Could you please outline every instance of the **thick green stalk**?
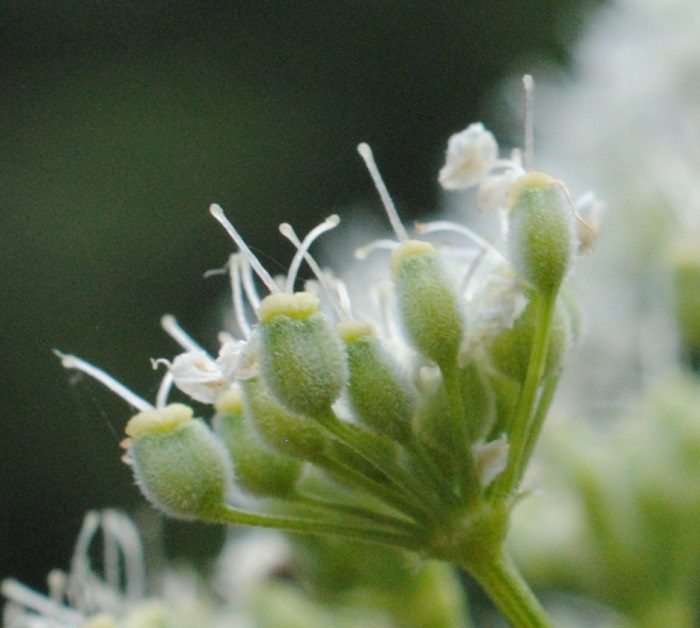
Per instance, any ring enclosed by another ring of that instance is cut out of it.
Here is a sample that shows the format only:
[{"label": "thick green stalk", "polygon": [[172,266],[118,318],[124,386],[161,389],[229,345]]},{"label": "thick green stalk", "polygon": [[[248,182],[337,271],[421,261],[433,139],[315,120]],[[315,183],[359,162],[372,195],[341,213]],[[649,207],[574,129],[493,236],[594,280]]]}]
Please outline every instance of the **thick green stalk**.
[{"label": "thick green stalk", "polygon": [[510,558],[505,552],[501,552],[490,560],[484,560],[476,562],[469,561],[465,567],[469,572],[479,583],[490,598],[513,628],[551,628],[552,624],[541,605],[522,577]]},{"label": "thick green stalk", "polygon": [[453,564],[463,569],[475,578],[495,605],[514,628],[550,628],[551,624],[545,612],[504,549],[504,544],[508,529],[510,509],[504,500],[496,501],[482,501],[476,509],[456,511],[444,521],[443,528],[431,538],[431,545],[428,549],[428,555]]}]

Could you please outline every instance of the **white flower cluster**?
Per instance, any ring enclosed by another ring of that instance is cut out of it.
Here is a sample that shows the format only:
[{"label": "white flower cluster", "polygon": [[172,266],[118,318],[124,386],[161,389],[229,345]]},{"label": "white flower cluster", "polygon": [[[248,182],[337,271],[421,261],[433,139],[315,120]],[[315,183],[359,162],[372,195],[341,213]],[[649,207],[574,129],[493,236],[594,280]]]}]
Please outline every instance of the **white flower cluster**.
[{"label": "white flower cluster", "polygon": [[[419,227],[421,232],[427,232],[445,228],[461,233],[474,241],[478,246],[476,258],[472,255],[468,262],[469,281],[465,282],[463,297],[465,301],[466,331],[462,352],[463,360],[483,346],[501,330],[510,327],[523,310],[526,302],[522,287],[506,257],[491,243],[481,238],[462,225],[439,222]],[[499,159],[497,139],[480,123],[475,123],[449,138],[445,164],[438,177],[441,186],[447,190],[460,190],[477,186],[478,194],[478,206],[481,211],[499,212],[502,229],[501,240],[507,236],[509,194],[518,178],[525,174],[519,151],[514,151],[510,159]]]},{"label": "white flower cluster", "polygon": [[[8,628],[109,628],[117,626],[114,618],[126,615],[145,600],[145,578],[142,547],[138,532],[130,519],[118,511],[106,510],[101,513],[89,512],[86,516],[76,544],[69,573],[54,569],[48,576],[49,595],[45,597],[14,580],[2,581],[2,593],[8,600],[4,613],[4,625]],[[92,568],[90,557],[90,549],[100,528],[102,530],[104,554],[102,576]]]},{"label": "white flower cluster", "polygon": [[[288,563],[290,549],[281,536],[271,531],[256,531],[233,538],[225,544],[213,580],[220,598],[215,601],[206,593],[202,593],[199,579],[189,572],[166,570],[157,574],[149,574],[149,583],[158,582],[159,594],[148,591],[143,549],[139,532],[132,520],[122,512],[110,510],[87,512],[78,536],[69,571],[53,570],[48,577],[49,594],[45,596],[12,579],[2,581],[2,595],[7,599],[2,623],[5,628],[151,628],[158,626],[173,628],[218,627],[252,627],[254,623],[248,604],[273,573]],[[100,545],[104,554],[99,559],[101,570],[93,566],[91,558]]]},{"label": "white flower cluster", "polygon": [[[229,265],[237,326],[243,338],[234,338],[228,333],[221,334],[222,344],[217,357],[212,357],[181,329],[171,315],[162,319],[163,328],[186,350],[171,362],[162,359],[155,362],[167,367],[176,387],[195,400],[212,404],[238,380],[257,374],[255,322],[246,319],[245,312],[258,310],[262,299],[255,287],[255,274],[272,293],[293,293],[300,265],[305,261],[316,275],[316,279],[305,282],[304,289],[325,301],[326,311],[332,312],[337,320],[367,317],[364,311],[355,312],[346,285],[329,270],[320,268],[307,250],[320,235],[339,225],[338,216],[332,216],[315,228],[301,242],[289,224],[280,225],[280,232],[298,248],[285,277],[271,277],[255,257],[218,205],[213,205],[210,212],[222,224],[241,251],[232,256]],[[461,287],[466,330],[461,353],[463,364],[502,329],[510,327],[523,310],[526,300],[521,285],[506,256],[493,245],[462,225],[440,221],[417,225],[417,232],[422,236],[441,231],[449,231],[465,239],[467,245],[450,247],[442,252],[447,268]],[[518,150],[508,159],[499,159],[496,139],[481,123],[474,123],[449,139],[445,165],[440,172],[439,181],[445,189],[456,190],[477,185],[481,210],[501,212],[505,237],[507,229],[508,199],[514,185],[525,172]],[[357,147],[373,178],[396,236],[396,240],[374,242],[356,252],[361,259],[375,248],[394,248],[408,237],[379,173],[369,147],[363,144]],[[385,316],[372,322],[392,344],[397,353],[406,355],[407,349],[400,339],[399,324],[392,320],[393,298],[391,285],[387,282],[373,288],[383,302],[381,309]]]},{"label": "white flower cluster", "polygon": [[538,85],[538,110],[548,123],[538,136],[538,161],[546,167],[556,164],[557,171],[575,189],[584,177],[605,199],[608,210],[596,255],[588,262],[587,279],[577,286],[587,306],[587,333],[579,356],[592,367],[582,370],[568,389],[574,404],[599,414],[627,399],[674,364],[677,350],[674,327],[665,296],[668,288],[665,266],[670,248],[690,241],[695,252],[700,246],[700,182],[696,174],[700,163],[700,76],[700,3],[693,0],[613,0],[592,14],[575,49],[571,78]]},{"label": "white flower cluster", "polygon": [[[210,354],[182,329],[172,315],[165,315],[161,321],[163,328],[184,350],[172,360],[162,359],[153,360],[154,367],[163,366],[167,369],[154,408],[165,408],[172,384],[193,400],[212,405],[239,381],[257,375],[256,322],[248,319],[246,312],[258,312],[262,299],[256,286],[255,275],[272,294],[293,293],[301,263],[306,262],[317,277],[305,283],[305,290],[321,298],[337,320],[364,317],[364,312],[354,312],[347,288],[330,270],[320,268],[308,251],[317,237],[339,225],[338,216],[331,216],[300,241],[289,224],[280,225],[280,231],[298,249],[284,277],[271,277],[250,250],[218,205],[213,205],[210,212],[223,226],[240,249],[228,262],[233,296],[233,309],[240,338],[224,331],[220,335],[221,345],[216,356]],[[423,236],[442,231],[452,232],[467,242],[462,246],[450,246],[441,253],[447,269],[460,287],[465,323],[465,336],[462,344],[461,361],[465,363],[501,330],[510,327],[523,310],[526,300],[522,287],[506,256],[493,245],[462,225],[441,221],[417,225],[417,232]],[[439,175],[440,183],[448,190],[478,185],[483,209],[498,211],[503,215],[502,224],[507,225],[507,198],[514,184],[524,173],[517,150],[510,159],[498,159],[498,144],[493,135],[480,124],[473,124],[449,139],[446,163]],[[374,248],[393,248],[408,237],[379,174],[368,146],[360,145],[359,150],[365,160],[383,200],[398,240],[374,242],[356,253],[362,259]],[[400,341],[399,324],[393,320],[393,296],[388,282],[375,288],[384,304],[381,308],[384,316],[372,322],[399,354],[408,355],[408,348]],[[103,372],[75,357],[58,353],[66,367],[79,369],[98,379],[142,412],[153,410],[154,406],[133,394]]]},{"label": "white flower cluster", "polygon": [[[480,123],[475,123],[450,138],[447,149],[446,162],[439,175],[439,182],[445,190],[461,190],[473,187],[477,189],[477,207],[482,212],[497,212],[500,218],[502,246],[507,246],[509,218],[518,186],[532,162],[532,132],[526,127],[525,165],[522,153],[516,148],[508,159],[499,158],[497,139]],[[521,284],[513,270],[511,258],[503,255],[490,243],[480,238],[463,226],[440,222],[429,226],[420,231],[436,230],[444,225],[475,240],[481,251],[490,254],[471,264],[472,281],[466,286],[465,295],[468,336],[465,340],[465,354],[469,353],[512,324],[522,311],[526,303]],[[581,254],[589,252],[596,242],[602,205],[593,192],[587,192],[574,202],[561,182],[557,182],[570,205],[577,251]],[[530,107],[533,87],[531,77],[525,76],[524,81]]]},{"label": "white flower cluster", "polygon": [[606,221],[606,229],[624,228],[631,236],[623,239],[614,234],[617,255],[634,255],[633,263],[651,262],[669,226],[700,232],[700,186],[696,174],[700,153],[700,84],[695,78],[700,71],[700,4],[691,0],[614,0],[592,16],[576,49],[572,81],[557,85],[540,84],[538,106],[548,123],[539,140],[538,159],[555,164],[571,185],[576,186],[580,177],[593,178],[601,186],[596,188],[614,210]]},{"label": "white flower cluster", "polygon": [[[300,239],[288,223],[279,229],[297,250],[284,276],[271,277],[217,204],[209,210],[237,246],[226,267],[231,278],[235,331],[221,332],[218,352],[208,353],[169,314],[162,319],[163,328],[183,350],[176,358],[152,361],[165,370],[154,404],[142,399],[101,370],[76,357],[58,353],[64,366],[93,376],[139,411],[126,425],[125,462],[131,465],[138,488],[156,509],[172,517],[209,523],[266,527],[374,543],[460,564],[483,584],[506,564],[502,554],[510,513],[552,399],[567,352],[576,333],[576,305],[561,292],[577,256],[595,240],[595,231],[581,216],[562,182],[532,168],[532,77],[524,77],[529,112],[522,163],[519,151],[501,159],[495,137],[478,123],[451,137],[439,182],[448,190],[475,187],[481,210],[497,212],[503,229],[497,241],[487,241],[461,224],[438,220],[415,226],[415,235],[402,223],[367,144],[357,146],[381,198],[395,238],[373,242],[358,251],[358,258],[383,248],[385,282],[377,287],[381,315],[376,320],[351,300],[345,283],[320,266],[309,250],[318,237],[340,224],[333,215]],[[545,616],[534,599],[522,599],[516,608],[494,589],[494,599],[511,623],[525,612]],[[196,402],[214,406],[200,418],[189,405],[168,402],[173,386]],[[307,265],[315,278],[298,290],[301,264]],[[480,560],[466,559],[477,546]],[[365,276],[362,293],[373,291]]]}]

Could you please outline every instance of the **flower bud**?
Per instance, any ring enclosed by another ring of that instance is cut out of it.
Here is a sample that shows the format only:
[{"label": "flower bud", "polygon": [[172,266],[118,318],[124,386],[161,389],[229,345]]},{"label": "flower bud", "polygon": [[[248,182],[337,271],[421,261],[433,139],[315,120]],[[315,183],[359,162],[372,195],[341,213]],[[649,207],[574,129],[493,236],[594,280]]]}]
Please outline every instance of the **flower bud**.
[{"label": "flower bud", "polygon": [[348,384],[348,395],[356,415],[361,422],[372,429],[395,440],[405,442],[411,439],[411,423],[415,402],[415,395],[407,381],[400,377],[397,367],[389,361],[369,324],[352,321],[343,321],[337,327],[338,333],[346,345],[349,375]]},{"label": "flower bud", "polygon": [[443,367],[455,362],[462,336],[462,324],[457,296],[451,281],[443,267],[433,245],[423,241],[411,240],[403,243],[393,251],[391,261],[394,280],[397,287],[400,315],[410,341],[416,349]]},{"label": "flower bud", "polygon": [[266,388],[260,378],[254,377],[241,383],[244,395],[243,401],[246,414],[250,419],[254,428],[263,441],[275,451],[293,457],[313,462],[322,458],[326,448],[326,439],[318,426],[313,422],[304,417],[290,413],[279,405]]},{"label": "flower bud", "polygon": [[513,186],[510,202],[509,233],[508,237],[511,263],[520,278],[539,292],[552,293],[558,289],[569,269],[577,248],[577,237],[571,205],[562,184],[543,172],[531,172],[520,177]]},{"label": "flower bud", "polygon": [[338,396],[345,382],[347,371],[343,349],[339,339],[323,315],[318,312],[319,300],[309,293],[302,292],[294,294],[273,294],[264,299],[259,309],[260,322],[260,363],[261,373],[266,386],[279,403],[292,412],[309,416],[317,416],[327,411]]},{"label": "flower bud", "polygon": [[127,458],[132,465],[136,482],[144,495],[158,509],[171,516],[184,519],[206,519],[222,507],[232,483],[231,461],[226,450],[209,428],[199,419],[193,419],[192,409],[182,404],[172,404],[163,408],[144,411],[134,416],[126,425],[126,432],[129,437],[128,443]]},{"label": "flower bud", "polygon": [[236,482],[241,488],[255,495],[262,496],[285,497],[293,492],[301,470],[301,461],[281,455],[265,445],[255,432],[244,414],[242,397],[239,390],[231,390],[218,399],[216,405],[217,413],[213,420],[214,430],[229,451],[233,460]]}]

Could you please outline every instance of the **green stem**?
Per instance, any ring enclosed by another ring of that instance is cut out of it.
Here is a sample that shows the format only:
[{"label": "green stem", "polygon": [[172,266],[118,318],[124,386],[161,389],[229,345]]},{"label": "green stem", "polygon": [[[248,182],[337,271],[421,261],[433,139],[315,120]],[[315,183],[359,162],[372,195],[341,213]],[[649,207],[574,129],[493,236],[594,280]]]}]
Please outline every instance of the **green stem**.
[{"label": "green stem", "polygon": [[306,533],[339,536],[348,539],[391,546],[409,550],[419,550],[423,544],[417,536],[382,530],[377,528],[345,524],[329,521],[272,515],[245,511],[223,504],[219,509],[209,514],[205,520],[212,523],[253,526]]},{"label": "green stem", "polygon": [[374,479],[362,473],[362,466],[358,466],[358,470],[325,454],[322,459],[315,461],[315,465],[325,470],[340,481],[348,482],[378,498],[386,504],[396,509],[419,522],[425,521],[428,515],[420,506],[393,489],[388,485],[382,484]]},{"label": "green stem", "polygon": [[520,472],[526,464],[525,453],[534,447],[534,442],[528,445],[530,431],[533,425],[532,417],[539,387],[544,374],[548,352],[557,293],[547,294],[536,293],[532,298],[536,309],[536,326],[526,375],[516,407],[508,422],[506,431],[508,436],[510,452],[506,468],[494,483],[493,494],[496,498],[504,498],[510,495],[517,486]]},{"label": "green stem", "polygon": [[461,393],[461,389],[458,369],[456,365],[451,367],[441,367],[441,370],[454,432],[454,450],[458,455],[459,483],[460,490],[465,503],[468,504],[477,499],[480,493],[480,487],[472,452],[468,426],[467,425]]},{"label": "green stem", "polygon": [[543,608],[525,581],[508,555],[503,551],[491,560],[486,560],[475,563],[469,562],[465,567],[478,582],[506,619],[515,628],[551,628],[552,625]]},{"label": "green stem", "polygon": [[519,485],[527,466],[528,461],[531,457],[538,439],[545,419],[547,415],[555,394],[559,380],[559,374],[547,378],[544,383],[530,427],[527,433],[525,445],[523,449],[523,453],[517,473],[515,485]]},{"label": "green stem", "polygon": [[359,522],[372,525],[377,525],[388,530],[415,536],[420,536],[420,529],[409,521],[392,516],[380,513],[361,507],[326,500],[310,495],[298,493],[287,500],[287,502],[301,507],[318,510],[335,515],[341,514],[354,518]]},{"label": "green stem", "polygon": [[421,510],[423,520],[432,518],[432,514],[439,508],[440,504],[433,492],[416,480],[415,476],[411,475],[397,465],[392,457],[386,456],[387,452],[376,446],[372,439],[377,438],[375,434],[366,432],[360,427],[340,420],[330,411],[328,414],[314,417],[320,425],[329,431],[332,435],[380,473],[385,476],[398,493],[403,495],[412,503],[422,506]]},{"label": "green stem", "polygon": [[418,438],[413,438],[402,445],[406,451],[412,458],[420,475],[421,482],[431,486],[443,504],[450,506],[457,504],[458,497],[447,483],[445,476],[442,471],[435,463],[429,453]]}]

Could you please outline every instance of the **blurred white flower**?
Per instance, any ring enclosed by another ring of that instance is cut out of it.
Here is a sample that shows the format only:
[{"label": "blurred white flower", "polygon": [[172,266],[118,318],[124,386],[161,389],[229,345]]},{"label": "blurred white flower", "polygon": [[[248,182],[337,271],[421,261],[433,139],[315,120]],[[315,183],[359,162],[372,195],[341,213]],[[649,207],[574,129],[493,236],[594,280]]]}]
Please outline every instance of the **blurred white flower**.
[{"label": "blurred white flower", "polygon": [[230,383],[223,375],[216,362],[209,357],[204,351],[190,351],[178,355],[168,366],[176,386],[191,398],[200,402],[213,404],[220,395],[229,389]]},{"label": "blurred white flower", "polygon": [[460,189],[472,186],[479,182],[486,174],[492,170],[498,158],[498,145],[492,133],[484,128],[482,123],[473,123],[461,132],[453,135],[449,138],[446,157],[446,162],[439,174],[439,182],[446,189]]},{"label": "blurred white flower", "polygon": [[[593,186],[605,201],[607,213],[595,256],[586,261],[585,279],[576,282],[587,310],[579,363],[591,365],[576,372],[576,381],[564,388],[574,405],[584,404],[590,412],[608,414],[611,405],[622,403],[676,364],[677,340],[669,305],[666,267],[668,250],[679,236],[700,243],[700,104],[700,3],[690,0],[614,0],[593,13],[575,49],[572,77],[556,81],[538,80],[538,114],[547,121],[538,135],[537,163],[565,179],[572,189],[582,189],[582,180]],[[583,216],[595,228],[595,218]]]},{"label": "blurred white flower", "polygon": [[[112,510],[106,510],[101,512],[92,511],[87,514],[77,540],[69,572],[54,570],[48,576],[49,592],[48,596],[41,595],[15,580],[5,580],[2,584],[2,593],[8,600],[4,614],[4,627],[9,628],[84,628],[104,626],[117,626],[117,620],[125,616],[145,600],[145,575],[142,546],[138,532],[132,521],[125,514]],[[90,556],[91,547],[100,528],[103,536],[102,574],[92,568]]]}]

